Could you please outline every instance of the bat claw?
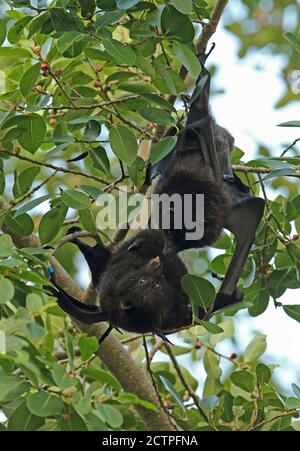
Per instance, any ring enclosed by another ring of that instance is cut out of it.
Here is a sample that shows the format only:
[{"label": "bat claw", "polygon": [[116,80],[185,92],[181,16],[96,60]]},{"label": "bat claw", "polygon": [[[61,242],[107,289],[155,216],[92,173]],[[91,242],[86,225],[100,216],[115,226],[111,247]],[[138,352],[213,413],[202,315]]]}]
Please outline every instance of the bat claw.
[{"label": "bat claw", "polygon": [[157,333],[155,334],[164,341],[172,345],[173,346],[175,345],[163,334]]}]

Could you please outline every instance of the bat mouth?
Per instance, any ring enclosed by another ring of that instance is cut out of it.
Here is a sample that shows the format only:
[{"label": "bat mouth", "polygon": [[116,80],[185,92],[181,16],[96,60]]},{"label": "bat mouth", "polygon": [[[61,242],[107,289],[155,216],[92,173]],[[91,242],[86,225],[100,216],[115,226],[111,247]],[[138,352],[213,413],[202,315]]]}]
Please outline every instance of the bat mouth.
[{"label": "bat mouth", "polygon": [[162,264],[159,256],[158,256],[154,258],[150,261],[150,265],[155,269],[160,269],[162,266]]}]

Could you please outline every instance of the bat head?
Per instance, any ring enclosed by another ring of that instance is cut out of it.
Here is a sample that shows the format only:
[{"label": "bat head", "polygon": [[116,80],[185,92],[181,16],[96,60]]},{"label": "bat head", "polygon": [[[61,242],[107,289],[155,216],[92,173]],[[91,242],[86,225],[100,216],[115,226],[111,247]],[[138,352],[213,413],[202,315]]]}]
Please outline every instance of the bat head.
[{"label": "bat head", "polygon": [[141,333],[161,331],[163,322],[168,315],[169,305],[175,297],[174,288],[166,280],[164,274],[164,265],[159,256],[150,259],[141,269],[129,271],[119,280],[114,282],[114,287],[111,286],[106,288],[107,294],[110,290],[110,299],[113,299],[113,308],[110,313],[110,322],[116,326],[132,332]]}]

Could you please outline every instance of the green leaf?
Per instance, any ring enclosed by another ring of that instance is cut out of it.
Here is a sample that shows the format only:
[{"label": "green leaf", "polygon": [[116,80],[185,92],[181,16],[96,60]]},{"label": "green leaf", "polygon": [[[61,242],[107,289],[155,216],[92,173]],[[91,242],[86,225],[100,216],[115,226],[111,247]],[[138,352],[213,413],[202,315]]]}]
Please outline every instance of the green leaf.
[{"label": "green leaf", "polygon": [[245,362],[251,362],[259,358],[266,350],[267,345],[266,340],[266,336],[258,333],[248,345],[246,349],[244,354],[244,358]]},{"label": "green leaf", "polygon": [[101,404],[100,402],[96,402],[96,405],[97,409],[101,414],[107,424],[113,428],[118,428],[121,426],[123,422],[123,418],[121,414],[118,409],[117,409],[111,405],[107,404]]},{"label": "green leaf", "polygon": [[96,169],[97,169],[105,173],[109,173],[110,169],[110,162],[106,152],[105,148],[101,146],[98,147],[89,149],[89,154],[91,158]]},{"label": "green leaf", "polygon": [[220,400],[217,396],[210,396],[205,399],[202,399],[199,405],[204,412],[209,416],[211,412],[215,411],[214,410],[217,406],[219,404]]},{"label": "green leaf", "polygon": [[[1,170],[0,173],[0,195],[2,195],[5,189],[5,176],[3,172]],[[1,223],[0,226],[1,228]]]},{"label": "green leaf", "polygon": [[136,187],[140,188],[144,184],[146,175],[146,163],[141,157],[137,156],[133,163],[129,168],[128,166],[128,172],[129,176]]},{"label": "green leaf", "polygon": [[96,233],[97,231],[97,229],[94,217],[89,209],[80,209],[79,212],[80,223],[81,223],[85,230],[86,230],[91,233]]},{"label": "green leaf", "polygon": [[61,415],[57,423],[58,429],[61,431],[72,431],[76,432],[81,431],[88,431],[87,427],[85,423],[79,414],[70,406],[66,415],[63,416]]},{"label": "green leaf", "polygon": [[4,42],[6,38],[6,23],[5,25],[4,21],[0,21],[0,45],[1,47]]},{"label": "green leaf", "polygon": [[181,397],[175,389],[171,383],[167,378],[162,375],[159,375],[159,377],[165,388],[172,396],[178,405],[184,409],[184,405]]},{"label": "green leaf", "polygon": [[300,399],[300,387],[294,383],[292,383],[292,388],[294,392],[298,399]]},{"label": "green leaf", "polygon": [[209,332],[213,334],[219,334],[224,332],[224,330],[222,328],[215,324],[207,321],[199,320],[199,323]]},{"label": "green leaf", "polygon": [[135,394],[123,392],[119,394],[118,399],[119,402],[122,403],[126,404],[126,403],[143,406],[149,410],[156,412],[158,411],[157,407],[153,404],[147,401],[142,400],[135,395]]},{"label": "green leaf", "polygon": [[118,0],[117,3],[118,10],[119,9],[126,10],[131,8],[137,4],[138,4],[140,0]]},{"label": "green leaf", "polygon": [[287,407],[289,409],[300,409],[300,399],[293,397],[289,397],[285,399],[285,407]]},{"label": "green leaf", "polygon": [[21,38],[24,30],[27,24],[31,21],[32,17],[30,16],[24,16],[18,20],[10,27],[8,31],[7,36],[8,41],[12,44],[16,44]]},{"label": "green leaf", "polygon": [[191,0],[170,0],[170,3],[180,12],[184,14],[188,14],[193,11],[193,1]]},{"label": "green leaf", "polygon": [[104,384],[108,384],[111,387],[117,391],[121,391],[121,386],[117,380],[109,373],[105,371],[97,369],[91,368],[86,368],[88,369],[84,369],[82,373],[92,379],[99,381]]},{"label": "green leaf", "polygon": [[177,94],[177,89],[175,83],[169,70],[166,70],[162,64],[157,60],[155,60],[154,63],[156,69],[159,73],[169,90],[171,94],[172,95],[176,96]]},{"label": "green leaf", "polygon": [[59,204],[53,208],[49,211],[43,216],[39,225],[39,235],[42,245],[53,240],[60,231],[65,219],[68,209],[68,207],[63,204]]},{"label": "green leaf", "polygon": [[27,50],[21,48],[13,47],[4,47],[0,48],[0,57],[19,59],[28,58],[32,58],[32,54]]},{"label": "green leaf", "polygon": [[186,274],[182,279],[182,286],[184,291],[190,298],[195,306],[200,306],[205,312],[212,305],[215,298],[215,289],[213,285],[209,281],[205,279],[191,274]]},{"label": "green leaf", "polygon": [[153,103],[160,106],[166,110],[176,113],[176,110],[173,105],[172,105],[167,101],[163,98],[158,95],[149,93],[143,93],[142,96],[143,97],[152,103]]},{"label": "green leaf", "polygon": [[0,400],[1,404],[7,402],[14,400],[18,398],[29,390],[30,384],[22,378],[18,376],[12,375],[8,375],[0,366]]},{"label": "green leaf", "polygon": [[79,3],[82,9],[81,10],[81,15],[86,18],[89,17],[88,14],[93,14],[95,11],[95,6],[96,8],[95,1],[96,0],[79,0]]},{"label": "green leaf", "polygon": [[83,137],[88,140],[94,140],[98,137],[101,132],[101,125],[95,120],[90,120],[86,125],[85,131],[84,132]]},{"label": "green leaf", "polygon": [[25,400],[15,409],[9,417],[7,428],[10,431],[35,431],[44,424],[44,419],[40,417],[33,415],[29,410],[27,406]]},{"label": "green leaf", "polygon": [[12,300],[12,299],[14,295],[14,287],[12,283],[9,279],[7,279],[1,275],[0,276],[0,304],[4,304]]},{"label": "green leaf", "polygon": [[136,56],[134,52],[131,47],[120,42],[114,39],[104,38],[103,39],[103,44],[105,49],[107,53],[113,57],[118,63],[123,64],[130,66],[134,65],[134,64],[136,60]]},{"label": "green leaf", "polygon": [[256,373],[257,381],[258,385],[263,386],[261,385],[267,384],[270,380],[272,375],[271,371],[269,367],[261,363],[259,363],[256,368]]},{"label": "green leaf", "polygon": [[205,352],[203,362],[205,370],[208,376],[214,379],[218,379],[221,377],[222,371],[219,365],[219,359],[217,355],[210,350],[208,348]]},{"label": "green leaf", "polygon": [[155,76],[155,72],[154,68],[152,64],[152,61],[142,55],[142,53],[137,49],[135,49],[136,59],[136,64],[139,69],[145,74],[152,78],[156,77]]},{"label": "green leaf", "polygon": [[147,108],[143,108],[145,109],[139,111],[142,117],[151,122],[157,124],[164,126],[169,126],[174,124],[174,120],[172,116],[168,113],[158,108],[149,107]]},{"label": "green leaf", "polygon": [[71,208],[78,209],[78,210],[83,209],[90,208],[91,206],[91,202],[89,198],[85,193],[73,189],[69,189],[61,192],[61,196],[62,200],[66,206]]},{"label": "green leaf", "polygon": [[27,71],[25,71],[20,80],[20,84],[19,85],[21,93],[24,97],[28,97],[26,96],[31,93],[34,86],[38,77],[39,77],[40,69],[40,63],[37,63],[29,68]]},{"label": "green leaf", "polygon": [[254,376],[250,373],[247,371],[243,370],[241,371],[233,372],[230,377],[233,384],[237,386],[245,391],[250,393],[254,391],[255,387],[255,380]]},{"label": "green leaf", "polygon": [[40,115],[34,113],[26,116],[18,116],[12,119],[18,120],[18,119],[23,130],[21,135],[17,138],[21,146],[22,146],[31,153],[35,153],[43,141],[46,131],[46,126],[44,121]]},{"label": "green leaf", "polygon": [[20,197],[26,193],[31,187],[33,182],[40,171],[40,167],[36,166],[32,166],[25,169],[19,174],[15,174],[15,182],[13,188],[13,193],[16,198]]},{"label": "green leaf", "polygon": [[116,156],[122,161],[129,165],[131,165],[135,159],[137,155],[137,139],[129,129],[123,126],[119,126],[117,127],[113,126],[110,131],[109,136],[111,147]]},{"label": "green leaf", "polygon": [[66,369],[62,366],[58,364],[56,365],[55,365],[51,373],[54,381],[57,386],[64,389],[68,388],[73,387],[78,384],[78,380],[74,378],[72,378],[66,373]]},{"label": "green leaf", "polygon": [[298,53],[300,53],[300,37],[295,34],[296,33],[286,32],[284,35],[285,39],[293,46]]},{"label": "green leaf", "polygon": [[166,6],[163,11],[161,17],[161,26],[163,34],[170,39],[174,39],[179,41],[183,43],[189,43],[193,41],[195,33],[193,25],[187,16],[183,14],[176,9],[172,6]]},{"label": "green leaf", "polygon": [[26,307],[29,311],[34,312],[39,312],[41,309],[43,305],[43,302],[40,296],[34,293],[31,293],[26,296]]},{"label": "green leaf", "polygon": [[7,227],[14,232],[20,235],[29,236],[33,232],[34,228],[34,222],[32,218],[26,213],[21,214],[16,216],[15,212],[14,212],[6,215],[4,220]]},{"label": "green leaf", "polygon": [[45,196],[41,196],[28,202],[21,207],[16,210],[15,212],[15,216],[18,216],[29,211],[33,209],[37,206],[49,199],[49,195],[43,195]]},{"label": "green leaf", "polygon": [[36,33],[40,31],[45,23],[50,20],[50,16],[48,11],[44,11],[32,18],[30,22],[28,27],[29,31],[27,38],[28,39],[29,39]]},{"label": "green leaf", "polygon": [[279,124],[278,125],[278,126],[283,127],[300,127],[300,121],[296,121],[296,120],[294,121],[290,121]]},{"label": "green leaf", "polygon": [[224,412],[222,416],[222,419],[227,422],[229,422],[233,421],[234,417],[233,409],[234,399],[232,395],[229,392],[225,391],[224,392],[224,403],[223,408],[224,406]]},{"label": "green leaf", "polygon": [[253,305],[248,308],[248,313],[249,311],[250,316],[255,317],[260,315],[267,309],[269,302],[269,296],[268,292],[261,290],[258,294],[256,298],[253,303]]},{"label": "green leaf", "polygon": [[89,359],[98,350],[99,346],[99,344],[97,338],[83,335],[81,335],[78,340],[78,344],[80,351],[82,360],[84,361]]},{"label": "green leaf", "polygon": [[263,181],[276,177],[288,176],[292,176],[293,175],[297,172],[296,169],[292,168],[281,168],[283,169],[278,169],[271,172],[265,176],[262,180]]},{"label": "green leaf", "polygon": [[39,417],[52,417],[58,415],[63,410],[64,405],[59,397],[51,393],[42,392],[38,392],[33,394],[26,398],[27,407],[31,413]]},{"label": "green leaf", "polygon": [[154,93],[156,92],[156,88],[152,85],[150,83],[142,82],[124,82],[119,84],[119,89],[125,91],[130,92],[135,94],[139,94],[141,95]]},{"label": "green leaf", "polygon": [[300,322],[300,305],[284,305],[283,308],[286,314],[298,322]]},{"label": "green leaf", "polygon": [[60,8],[50,8],[49,11],[51,19],[54,29],[58,32],[65,32],[75,30],[79,30],[81,25],[81,21],[74,15]]},{"label": "green leaf", "polygon": [[208,78],[208,77],[206,74],[205,76],[200,78],[199,82],[198,82],[192,95],[190,101],[191,106],[197,98],[198,98],[204,87]]},{"label": "green leaf", "polygon": [[244,288],[248,288],[249,287],[254,283],[256,274],[256,264],[254,259],[252,257],[251,262],[251,268],[247,276],[248,277],[245,277],[243,285]]},{"label": "green leaf", "polygon": [[174,42],[173,47],[175,53],[177,57],[181,63],[187,70],[189,73],[193,78],[197,78],[199,75],[201,71],[201,65],[197,57],[194,53],[189,47],[184,44],[178,42]]},{"label": "green leaf", "polygon": [[14,252],[14,246],[11,238],[10,235],[6,234],[2,234],[0,237],[0,257],[6,257],[11,256]]},{"label": "green leaf", "polygon": [[77,31],[69,31],[62,34],[57,43],[58,51],[59,49],[60,53],[64,53],[66,51],[72,46],[81,42],[85,37],[86,39],[86,35]]},{"label": "green leaf", "polygon": [[177,138],[176,136],[172,136],[170,137],[166,137],[161,139],[158,143],[154,144],[151,150],[151,161],[152,165],[156,164],[169,154],[174,148],[177,143]]}]

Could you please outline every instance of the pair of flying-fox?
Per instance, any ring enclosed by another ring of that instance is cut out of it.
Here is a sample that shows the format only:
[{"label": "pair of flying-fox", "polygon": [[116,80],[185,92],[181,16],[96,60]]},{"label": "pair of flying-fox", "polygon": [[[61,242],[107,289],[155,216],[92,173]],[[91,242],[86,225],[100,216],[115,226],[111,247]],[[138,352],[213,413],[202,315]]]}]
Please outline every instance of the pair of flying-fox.
[{"label": "pair of flying-fox", "polygon": [[[179,132],[177,144],[169,154],[153,167],[149,166],[148,179],[159,178],[154,189],[155,194],[181,195],[183,200],[185,194],[195,195],[204,194],[204,234],[201,239],[187,240],[185,226],[180,229],[171,226],[169,230],[143,230],[130,240],[124,242],[112,252],[99,243],[92,247],[77,238],[73,240],[82,252],[91,270],[93,284],[101,301],[101,307],[86,305],[73,298],[55,283],[55,274],[50,277],[54,286],[51,290],[61,308],[75,319],[88,324],[105,321],[110,324],[107,333],[114,327],[133,332],[142,333],[152,332],[160,336],[192,324],[192,308],[188,298],[181,286],[181,279],[187,272],[183,263],[176,254],[184,249],[205,247],[213,244],[219,237],[224,227],[235,235],[236,246],[232,259],[210,312],[218,310],[242,300],[244,294],[236,287],[245,263],[264,209],[264,200],[250,196],[249,190],[233,172],[230,161],[234,140],[227,130],[218,125],[212,117],[209,108],[210,74],[204,65],[208,55],[203,52],[199,57],[202,68],[196,87],[203,86],[201,92],[191,104],[185,127]],[[203,318],[204,312],[198,311],[198,316]],[[168,134],[174,134],[177,130],[171,129]]]}]

